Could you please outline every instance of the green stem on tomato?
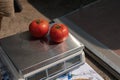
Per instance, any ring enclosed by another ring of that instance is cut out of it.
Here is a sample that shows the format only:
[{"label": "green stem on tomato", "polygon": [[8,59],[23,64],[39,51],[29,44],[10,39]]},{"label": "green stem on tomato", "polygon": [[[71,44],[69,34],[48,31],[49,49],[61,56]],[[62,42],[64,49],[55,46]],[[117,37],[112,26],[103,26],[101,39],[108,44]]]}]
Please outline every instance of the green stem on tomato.
[{"label": "green stem on tomato", "polygon": [[61,26],[58,25],[57,24],[56,29],[60,29]]},{"label": "green stem on tomato", "polygon": [[39,24],[40,22],[39,18],[38,20],[37,18],[36,23]]}]

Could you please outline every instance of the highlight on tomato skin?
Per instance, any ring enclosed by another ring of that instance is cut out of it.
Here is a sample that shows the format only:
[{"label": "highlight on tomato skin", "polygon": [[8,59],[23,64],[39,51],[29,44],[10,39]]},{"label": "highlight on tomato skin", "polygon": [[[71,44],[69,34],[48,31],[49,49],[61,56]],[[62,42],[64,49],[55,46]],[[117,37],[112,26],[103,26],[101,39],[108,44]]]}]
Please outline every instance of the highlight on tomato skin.
[{"label": "highlight on tomato skin", "polygon": [[49,30],[49,22],[46,20],[39,18],[40,19],[36,19],[31,22],[29,26],[29,31],[31,34],[33,36],[37,38],[40,38],[46,36]]},{"label": "highlight on tomato skin", "polygon": [[54,42],[59,43],[64,41],[68,38],[69,32],[68,27],[66,25],[62,24],[59,24],[57,23],[53,25],[50,30],[50,39]]}]

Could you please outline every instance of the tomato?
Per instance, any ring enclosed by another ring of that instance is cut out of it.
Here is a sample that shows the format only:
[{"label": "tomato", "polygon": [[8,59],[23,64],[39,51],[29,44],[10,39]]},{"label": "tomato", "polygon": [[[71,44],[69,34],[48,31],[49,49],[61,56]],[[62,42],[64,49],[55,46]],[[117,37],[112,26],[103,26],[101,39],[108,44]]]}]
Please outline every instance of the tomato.
[{"label": "tomato", "polygon": [[49,29],[49,22],[43,19],[37,19],[35,20],[34,20],[30,23],[29,28],[29,30],[32,35],[33,36],[39,38],[43,37],[48,33]]},{"label": "tomato", "polygon": [[66,25],[62,24],[59,24],[57,23],[53,25],[50,30],[50,37],[52,41],[59,43],[65,41],[67,39],[69,32],[68,27]]}]

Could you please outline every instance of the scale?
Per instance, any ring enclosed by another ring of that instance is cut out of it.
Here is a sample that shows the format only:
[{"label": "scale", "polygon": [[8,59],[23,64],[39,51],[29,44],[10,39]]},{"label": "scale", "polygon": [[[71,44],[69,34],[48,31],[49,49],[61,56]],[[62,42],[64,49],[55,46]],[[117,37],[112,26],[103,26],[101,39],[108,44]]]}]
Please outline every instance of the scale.
[{"label": "scale", "polygon": [[0,42],[1,47],[0,48],[0,55],[2,56],[1,58],[4,63],[12,74],[14,78],[13,80],[53,80],[59,76],[66,73],[71,70],[85,63],[85,58],[83,50],[84,49],[84,45],[81,43],[73,36],[69,33],[69,36],[67,40],[63,42],[58,44],[51,42],[48,36],[42,39],[36,39],[32,37],[31,36],[28,30],[25,32],[19,33],[15,35],[1,39]]}]

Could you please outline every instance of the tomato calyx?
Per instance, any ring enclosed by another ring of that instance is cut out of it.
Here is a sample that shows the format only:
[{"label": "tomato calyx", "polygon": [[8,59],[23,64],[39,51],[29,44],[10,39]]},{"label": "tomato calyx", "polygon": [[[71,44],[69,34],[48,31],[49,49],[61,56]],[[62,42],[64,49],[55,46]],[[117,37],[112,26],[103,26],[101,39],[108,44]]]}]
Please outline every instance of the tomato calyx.
[{"label": "tomato calyx", "polygon": [[35,21],[37,22],[35,23],[40,24],[40,20],[39,19]]},{"label": "tomato calyx", "polygon": [[62,27],[58,25],[57,24],[55,28],[58,29],[60,29]]}]

